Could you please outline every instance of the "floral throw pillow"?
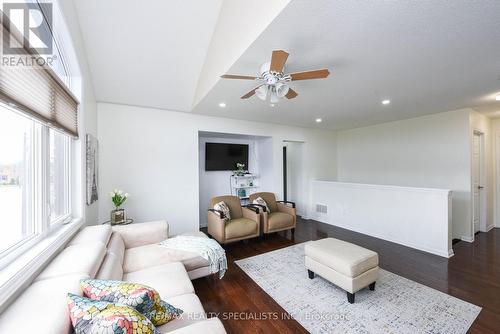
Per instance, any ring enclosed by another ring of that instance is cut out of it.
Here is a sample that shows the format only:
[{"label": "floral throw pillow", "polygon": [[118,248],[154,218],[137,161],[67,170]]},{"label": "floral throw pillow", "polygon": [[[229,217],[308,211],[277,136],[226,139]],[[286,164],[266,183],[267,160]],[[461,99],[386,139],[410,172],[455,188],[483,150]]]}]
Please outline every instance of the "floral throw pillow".
[{"label": "floral throw pillow", "polygon": [[151,321],[135,309],[126,305],[110,303],[110,302],[94,300],[68,293],[68,305],[71,321],[75,330],[75,334],[89,334],[98,333],[121,334],[160,334]]},{"label": "floral throw pillow", "polygon": [[214,205],[214,209],[219,211],[223,212],[224,216],[224,219],[227,221],[231,220],[230,211],[229,207],[227,205],[224,201],[220,201],[222,202],[219,202]]},{"label": "floral throw pillow", "polygon": [[156,326],[162,325],[178,317],[183,311],[163,301],[156,290],[144,285],[134,283],[110,280],[89,279],[80,280],[84,296],[96,300],[104,301],[123,304],[134,308],[146,317]]},{"label": "floral throw pillow", "polygon": [[260,205],[265,207],[265,211],[268,212],[270,212],[270,210],[266,202],[263,198],[259,197],[258,197],[254,200],[253,200],[252,204],[255,204]]}]

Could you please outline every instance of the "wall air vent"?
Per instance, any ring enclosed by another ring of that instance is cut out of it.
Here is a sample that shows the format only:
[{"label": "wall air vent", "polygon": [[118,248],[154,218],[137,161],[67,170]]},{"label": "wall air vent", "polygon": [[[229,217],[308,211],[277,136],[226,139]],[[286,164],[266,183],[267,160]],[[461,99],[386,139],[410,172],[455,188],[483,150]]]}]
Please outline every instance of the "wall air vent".
[{"label": "wall air vent", "polygon": [[317,213],[321,213],[326,214],[327,212],[327,206],[322,204],[316,204],[316,211]]}]

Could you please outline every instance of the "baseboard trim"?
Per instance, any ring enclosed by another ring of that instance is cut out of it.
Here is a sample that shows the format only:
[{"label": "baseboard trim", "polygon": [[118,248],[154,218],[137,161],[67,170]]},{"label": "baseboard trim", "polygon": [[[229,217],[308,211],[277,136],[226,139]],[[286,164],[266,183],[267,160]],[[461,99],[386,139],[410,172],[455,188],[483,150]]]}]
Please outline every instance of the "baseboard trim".
[{"label": "baseboard trim", "polygon": [[316,217],[311,218],[324,223],[342,228],[359,233],[374,237],[379,239],[398,244],[418,250],[440,256],[446,258],[448,258],[454,255],[452,248],[447,250],[441,249],[435,249],[431,248],[421,245],[413,243],[407,242],[402,242],[398,240],[384,236],[379,235],[376,233],[370,232],[360,229],[356,229],[349,226],[344,225],[340,224],[335,224],[331,222],[316,215]]},{"label": "baseboard trim", "polygon": [[495,228],[495,225],[491,225],[486,228],[486,232],[488,232],[494,228]]},{"label": "baseboard trim", "polygon": [[473,237],[463,236],[459,239],[461,239],[463,241],[471,243],[475,240],[474,239]]}]

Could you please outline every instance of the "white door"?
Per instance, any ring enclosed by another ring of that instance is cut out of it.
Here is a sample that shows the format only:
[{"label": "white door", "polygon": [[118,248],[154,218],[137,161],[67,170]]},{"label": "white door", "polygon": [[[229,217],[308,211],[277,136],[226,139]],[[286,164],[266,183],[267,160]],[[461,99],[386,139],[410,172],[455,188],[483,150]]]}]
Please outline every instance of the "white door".
[{"label": "white door", "polygon": [[480,230],[481,212],[481,203],[482,190],[483,188],[481,184],[482,154],[482,134],[478,132],[474,132],[473,139],[472,160],[472,169],[473,203],[473,214],[474,234]]}]

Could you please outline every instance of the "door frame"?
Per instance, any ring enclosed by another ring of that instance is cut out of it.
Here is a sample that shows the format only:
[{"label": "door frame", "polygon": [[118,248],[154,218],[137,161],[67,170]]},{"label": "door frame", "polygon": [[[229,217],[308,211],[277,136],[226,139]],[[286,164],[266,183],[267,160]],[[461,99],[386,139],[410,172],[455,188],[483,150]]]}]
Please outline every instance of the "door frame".
[{"label": "door frame", "polygon": [[486,220],[487,216],[487,199],[488,191],[486,181],[486,168],[485,145],[485,133],[478,129],[473,129],[472,133],[471,144],[471,210],[471,215],[470,226],[472,241],[475,239],[474,220],[474,151],[473,153],[474,145],[474,136],[479,134],[479,160],[479,184],[483,187],[480,191],[480,195],[479,202],[480,209],[479,213],[480,217],[479,224],[479,232],[486,232],[487,226],[486,228],[487,222]]}]

